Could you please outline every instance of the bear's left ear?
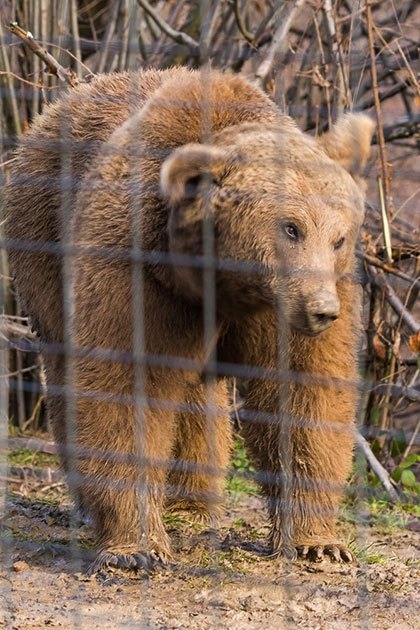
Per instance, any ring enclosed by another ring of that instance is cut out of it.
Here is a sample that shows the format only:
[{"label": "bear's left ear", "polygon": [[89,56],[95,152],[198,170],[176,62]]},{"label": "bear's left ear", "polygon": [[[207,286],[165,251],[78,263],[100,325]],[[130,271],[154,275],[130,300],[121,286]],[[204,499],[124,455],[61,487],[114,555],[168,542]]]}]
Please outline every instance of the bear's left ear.
[{"label": "bear's left ear", "polygon": [[343,115],[332,127],[329,131],[317,138],[318,142],[321,144],[328,156],[342,165],[355,179],[359,178],[370,156],[370,147],[372,138],[375,128],[375,124],[371,118],[364,114],[360,113],[351,113]]},{"label": "bear's left ear", "polygon": [[187,199],[194,199],[205,185],[216,181],[226,162],[226,156],[224,151],[216,147],[191,143],[177,149],[166,159],[161,168],[161,175],[160,180],[162,193],[173,204],[177,204]]}]

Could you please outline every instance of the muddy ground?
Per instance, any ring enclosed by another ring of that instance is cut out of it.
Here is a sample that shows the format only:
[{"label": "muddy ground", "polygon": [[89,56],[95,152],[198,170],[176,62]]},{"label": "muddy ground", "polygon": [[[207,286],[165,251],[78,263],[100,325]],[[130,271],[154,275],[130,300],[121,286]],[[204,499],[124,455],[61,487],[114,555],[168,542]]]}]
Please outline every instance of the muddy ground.
[{"label": "muddy ground", "polygon": [[348,507],[341,520],[341,532],[358,556],[357,564],[351,566],[342,564],[278,561],[266,557],[267,522],[262,502],[252,488],[246,493],[241,485],[228,494],[226,512],[217,534],[209,533],[205,527],[192,524],[185,518],[169,516],[167,522],[176,554],[176,564],[149,577],[109,572],[87,579],[82,571],[93,554],[91,535],[87,526],[78,526],[74,523],[65,484],[52,475],[50,483],[29,478],[19,479],[23,475],[14,467],[10,473],[7,515],[2,521],[2,541],[0,587],[0,626],[17,630],[52,627],[97,629],[146,628],[168,630],[226,628],[234,630],[297,628],[340,630],[360,628],[409,630],[418,624],[419,589],[418,550],[420,537],[414,515],[361,502],[358,509]]}]

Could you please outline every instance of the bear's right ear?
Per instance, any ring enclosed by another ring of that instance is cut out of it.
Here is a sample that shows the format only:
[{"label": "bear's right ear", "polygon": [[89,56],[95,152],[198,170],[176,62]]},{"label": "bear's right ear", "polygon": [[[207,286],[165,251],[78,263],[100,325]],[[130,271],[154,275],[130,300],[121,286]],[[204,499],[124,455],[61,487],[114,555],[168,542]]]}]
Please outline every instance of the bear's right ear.
[{"label": "bear's right ear", "polygon": [[202,186],[218,181],[218,177],[226,164],[226,155],[221,149],[207,145],[191,143],[177,149],[166,159],[161,168],[161,175],[160,180],[162,193],[172,204],[176,205],[186,199],[194,199]]},{"label": "bear's right ear", "polygon": [[323,147],[328,156],[339,163],[358,181],[369,158],[371,141],[375,128],[375,124],[371,118],[365,114],[361,113],[349,113],[342,116],[332,127],[329,131],[317,138],[317,140]]}]

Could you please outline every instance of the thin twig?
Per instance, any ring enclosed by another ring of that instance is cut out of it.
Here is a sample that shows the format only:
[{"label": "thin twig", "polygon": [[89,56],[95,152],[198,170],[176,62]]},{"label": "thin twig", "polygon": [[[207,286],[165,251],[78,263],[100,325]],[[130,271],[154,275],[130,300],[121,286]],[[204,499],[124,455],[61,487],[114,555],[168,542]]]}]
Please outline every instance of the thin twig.
[{"label": "thin twig", "polygon": [[417,93],[418,96],[420,96],[420,85],[402,49],[399,43],[398,39],[396,39],[395,42],[396,45],[404,62],[406,68],[409,74],[413,87]]},{"label": "thin twig", "polygon": [[381,449],[384,445],[385,441],[384,433],[388,426],[389,412],[390,408],[389,405],[392,394],[392,386],[394,383],[396,375],[396,368],[397,358],[399,354],[401,341],[401,335],[398,329],[394,333],[395,337],[392,346],[392,351],[389,363],[388,373],[384,376],[387,380],[384,397],[380,406],[380,410],[378,426],[382,434],[378,439]]},{"label": "thin twig", "polygon": [[288,13],[280,23],[273,37],[270,48],[266,57],[257,69],[256,76],[263,85],[272,70],[277,57],[284,47],[286,42],[286,39],[292,25],[293,21],[305,3],[305,0],[296,0],[291,7]]},{"label": "thin twig", "polygon": [[110,51],[112,54],[112,60],[116,52],[111,52],[111,41],[115,32],[116,24],[120,7],[120,0],[115,0],[112,6],[112,11],[109,17],[101,48],[101,53],[98,58],[95,68],[95,73],[101,73],[110,69],[106,67]]},{"label": "thin twig", "polygon": [[11,119],[13,122],[13,130],[16,135],[20,135],[22,128],[20,119],[19,110],[14,84],[12,79],[13,75],[11,71],[10,62],[6,49],[3,32],[3,27],[0,19],[0,61],[5,69],[4,73],[6,77],[9,94],[9,98],[4,100],[4,109],[9,106]]},{"label": "thin twig", "polygon": [[389,264],[393,262],[392,253],[392,248],[390,227],[388,218],[387,209],[386,211],[387,206],[385,201],[383,184],[382,176],[378,174],[378,184],[381,213],[385,249]]},{"label": "thin twig", "polygon": [[324,9],[329,36],[332,43],[332,52],[335,59],[335,63],[339,70],[343,89],[339,91],[344,92],[344,97],[340,105],[339,110],[342,111],[344,107],[351,108],[351,97],[349,89],[348,82],[344,66],[344,59],[342,49],[336,29],[333,13],[332,3],[331,0],[324,0]]},{"label": "thin twig", "polygon": [[57,89],[56,86],[45,86],[42,84],[27,80],[20,76],[10,71],[9,72],[5,71],[0,71],[0,76],[4,76],[5,75],[14,78],[19,81],[29,86],[40,89],[45,90],[50,90]]},{"label": "thin twig", "polygon": [[[407,116],[383,127],[384,138],[387,143],[398,139],[411,137],[420,133],[420,113],[412,113],[407,115]],[[374,143],[376,142],[376,138],[374,138]]]},{"label": "thin twig", "polygon": [[157,14],[147,0],[137,0],[138,3],[145,12],[156,24],[163,32],[177,43],[187,46],[193,54],[198,54],[200,47],[198,42],[184,32],[178,31],[173,28]]},{"label": "thin twig", "polygon": [[377,258],[373,256],[366,254],[361,254],[360,257],[364,259],[368,263],[373,266],[379,268],[400,278],[400,279],[420,287],[420,278],[414,278],[407,274],[391,266]]},{"label": "thin twig", "polygon": [[390,185],[390,176],[388,166],[384,135],[382,124],[381,105],[379,95],[374,38],[374,30],[371,6],[372,0],[366,0],[366,14],[370,54],[371,70],[372,86],[374,97],[377,122],[377,134],[379,149],[379,153],[381,168],[382,180],[384,188],[384,206],[386,215],[391,210]]},{"label": "thin twig", "polygon": [[24,431],[34,423],[34,420],[38,418],[41,408],[42,402],[44,401],[45,395],[44,393],[44,395],[40,395],[35,406],[34,407],[31,415],[25,422],[22,430]]},{"label": "thin twig", "polygon": [[358,430],[356,433],[356,443],[368,462],[373,471],[376,475],[389,495],[392,502],[396,503],[399,499],[398,493],[394,487],[392,480],[388,473],[375,456],[372,451],[369,444]]},{"label": "thin twig", "polygon": [[404,462],[408,456],[412,447],[416,440],[418,433],[420,429],[420,419],[419,419],[413,432],[410,440],[405,450],[404,451],[401,462]]},{"label": "thin twig", "polygon": [[12,33],[21,39],[25,46],[31,50],[36,55],[45,63],[52,73],[62,81],[73,87],[78,85],[79,81],[72,71],[66,69],[46,50],[34,39],[32,34],[19,26],[16,22],[12,22],[8,27],[11,33]]},{"label": "thin twig", "polygon": [[[78,21],[77,10],[77,4],[76,0],[71,0],[70,10],[71,24],[73,38],[74,48],[74,53],[76,58],[81,60],[82,59],[80,43],[80,39]],[[81,70],[79,64],[76,64],[76,72],[78,79],[82,79]]]},{"label": "thin twig", "polygon": [[238,28],[241,33],[248,43],[252,44],[254,41],[254,36],[246,27],[241,11],[240,4],[240,0],[233,0],[232,4],[235,17]]},{"label": "thin twig", "polygon": [[368,267],[373,283],[383,289],[385,298],[392,308],[397,313],[412,332],[417,333],[420,329],[420,323],[416,321],[387,281],[384,275],[378,272],[370,265]]},{"label": "thin twig", "polygon": [[[31,372],[40,367],[36,364],[33,365],[25,368],[21,367],[15,371],[2,375],[0,375],[0,378],[9,378],[17,376],[21,374]],[[17,354],[17,358],[21,355]]]},{"label": "thin twig", "polygon": [[407,399],[411,402],[418,403],[420,402],[420,391],[414,387],[411,386],[399,385],[395,383],[390,384],[388,383],[381,383],[379,384],[374,384],[368,389],[371,391],[382,394],[387,392],[389,390],[393,398],[398,397],[403,397]]}]

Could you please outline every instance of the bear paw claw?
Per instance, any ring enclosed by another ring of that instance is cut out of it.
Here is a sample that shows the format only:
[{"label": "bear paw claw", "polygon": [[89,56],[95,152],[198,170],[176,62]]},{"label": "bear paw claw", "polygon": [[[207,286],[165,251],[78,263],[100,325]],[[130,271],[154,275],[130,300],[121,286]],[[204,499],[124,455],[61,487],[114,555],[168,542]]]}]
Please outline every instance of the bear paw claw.
[{"label": "bear paw claw", "polygon": [[167,566],[167,562],[165,558],[154,551],[147,552],[120,553],[106,550],[99,553],[94,562],[88,567],[87,574],[90,576],[102,570],[106,570],[112,567],[118,569],[138,571],[144,570],[149,575],[159,566],[163,567]]},{"label": "bear paw claw", "polygon": [[334,562],[342,563],[341,562],[349,563],[354,561],[354,557],[351,551],[345,546],[337,544],[329,544],[325,545],[302,545],[297,547],[297,550],[299,557],[310,560],[314,562],[320,562],[327,557]]}]

